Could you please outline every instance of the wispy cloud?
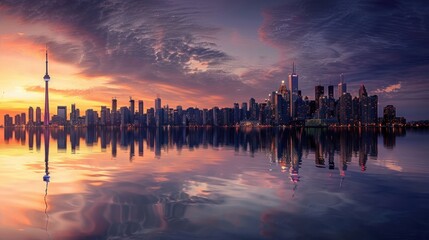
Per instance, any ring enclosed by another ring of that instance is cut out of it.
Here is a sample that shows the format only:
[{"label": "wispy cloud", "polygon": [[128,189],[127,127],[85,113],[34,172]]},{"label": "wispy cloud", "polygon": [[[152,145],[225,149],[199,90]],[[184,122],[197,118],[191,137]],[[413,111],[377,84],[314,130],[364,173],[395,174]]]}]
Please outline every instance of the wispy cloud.
[{"label": "wispy cloud", "polygon": [[384,88],[379,88],[374,91],[376,94],[387,93],[398,92],[401,88],[401,82],[398,82],[400,83],[390,85]]}]

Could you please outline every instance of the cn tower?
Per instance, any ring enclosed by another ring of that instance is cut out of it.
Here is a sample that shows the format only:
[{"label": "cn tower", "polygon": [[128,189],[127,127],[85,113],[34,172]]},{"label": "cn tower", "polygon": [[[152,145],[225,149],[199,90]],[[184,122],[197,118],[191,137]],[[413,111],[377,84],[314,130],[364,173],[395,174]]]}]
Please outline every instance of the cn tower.
[{"label": "cn tower", "polygon": [[48,73],[48,52],[46,48],[46,72],[44,77],[45,85],[45,105],[44,120],[44,124],[47,128],[49,125],[49,121],[50,117],[49,112],[49,105],[48,88],[48,83],[50,79],[50,77]]}]

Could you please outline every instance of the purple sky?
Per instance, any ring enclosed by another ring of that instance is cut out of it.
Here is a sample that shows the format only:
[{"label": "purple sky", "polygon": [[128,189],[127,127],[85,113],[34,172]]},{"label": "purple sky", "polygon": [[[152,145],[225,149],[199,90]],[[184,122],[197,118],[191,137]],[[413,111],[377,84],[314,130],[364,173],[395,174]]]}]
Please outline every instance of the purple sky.
[{"label": "purple sky", "polygon": [[[291,71],[292,61],[296,64],[299,77],[299,87],[304,94],[314,99],[314,85],[338,85],[340,73],[344,73],[349,92],[355,97],[361,84],[365,85],[368,92],[379,96],[379,110],[388,104],[396,105],[398,114],[410,120],[429,119],[426,103],[429,98],[429,6],[426,1],[399,1],[341,0],[311,1],[307,0],[281,1],[226,0],[214,1],[165,1],[161,0],[141,1],[62,1],[32,0],[14,1],[0,0],[0,13],[18,19],[22,24],[49,27],[50,31],[30,32],[19,38],[40,45],[48,43],[54,61],[78,68],[80,76],[89,83],[95,78],[106,77],[108,81],[81,91],[83,100],[99,101],[103,96],[108,105],[112,96],[132,96],[136,99],[153,99],[159,94],[163,100],[163,104],[206,107],[219,106],[232,106],[233,102],[242,102],[254,97],[259,103],[284,80]],[[60,93],[68,90],[76,92],[72,87],[53,87],[53,92]],[[27,86],[26,91],[41,92],[39,85]],[[0,25],[0,30],[9,24],[3,21]],[[151,107],[154,103],[150,100],[145,107]],[[127,104],[125,98],[120,105]]]}]

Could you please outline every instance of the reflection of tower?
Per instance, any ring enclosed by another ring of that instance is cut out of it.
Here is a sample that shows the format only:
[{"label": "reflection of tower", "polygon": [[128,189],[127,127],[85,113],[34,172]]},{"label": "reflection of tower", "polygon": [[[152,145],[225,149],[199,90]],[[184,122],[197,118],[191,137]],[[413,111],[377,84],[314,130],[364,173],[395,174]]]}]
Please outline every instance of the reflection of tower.
[{"label": "reflection of tower", "polygon": [[46,231],[48,231],[48,228],[49,216],[47,212],[48,206],[47,199],[48,189],[48,185],[50,181],[49,170],[49,145],[50,135],[49,128],[45,128],[44,133],[45,153],[45,174],[43,177],[43,181],[46,182],[45,193],[44,198],[45,206],[45,210],[44,210],[46,217]]},{"label": "reflection of tower", "polygon": [[112,134],[112,148],[111,146],[112,153],[112,157],[116,157],[117,153],[117,143],[118,133],[118,129],[114,128]]},{"label": "reflection of tower", "polygon": [[162,143],[161,138],[163,137],[162,134],[162,129],[158,128],[156,128],[155,137],[155,156],[156,158],[160,158],[161,156],[161,141]]},{"label": "reflection of tower", "polygon": [[135,149],[134,134],[135,134],[133,130],[131,133],[130,131],[129,137],[130,151],[130,155],[129,159],[131,163],[135,155]]},{"label": "reflection of tower", "polygon": [[49,126],[49,120],[50,116],[49,115],[49,105],[48,88],[48,82],[50,81],[50,77],[48,73],[48,52],[46,48],[46,72],[44,77],[45,85],[45,107],[44,120],[44,124],[45,126]]},{"label": "reflection of tower", "polygon": [[44,134],[45,152],[45,175],[43,177],[43,181],[48,182],[50,181],[49,170],[48,164],[49,162],[49,147],[50,133],[49,129],[45,129]]}]

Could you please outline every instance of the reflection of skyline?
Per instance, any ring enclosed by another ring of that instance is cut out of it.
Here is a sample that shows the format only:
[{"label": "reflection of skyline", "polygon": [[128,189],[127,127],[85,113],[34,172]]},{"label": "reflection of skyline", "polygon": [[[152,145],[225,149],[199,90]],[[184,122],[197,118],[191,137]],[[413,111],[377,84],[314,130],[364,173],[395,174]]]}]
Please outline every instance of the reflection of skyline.
[{"label": "reflection of skyline", "polygon": [[[36,182],[41,180],[41,168],[47,173],[55,160],[55,184],[48,189],[44,185],[45,203],[42,208],[42,187],[36,189],[37,204],[35,208],[39,214],[25,213],[32,216],[31,223],[40,227],[41,240],[48,238],[44,229],[46,222],[53,239],[78,239],[139,238],[158,239],[161,234],[173,239],[178,233],[191,232],[182,239],[191,238],[200,232],[217,232],[216,238],[227,235],[235,229],[243,229],[241,223],[250,220],[245,226],[249,235],[236,235],[240,238],[246,238],[256,231],[269,230],[273,239],[281,239],[285,229],[277,225],[289,220],[288,224],[296,227],[297,232],[304,221],[314,221],[314,214],[323,214],[318,219],[319,223],[334,222],[339,217],[343,219],[352,216],[356,222],[373,217],[371,208],[363,217],[355,217],[347,209],[358,209],[362,202],[372,202],[362,192],[374,192],[374,198],[378,199],[378,189],[388,182],[394,186],[393,174],[388,173],[389,181],[374,181],[378,175],[373,172],[362,174],[353,173],[360,170],[360,154],[367,154],[368,163],[378,154],[381,162],[384,154],[382,140],[382,133],[375,131],[331,131],[326,129],[249,129],[242,131],[238,129],[159,129],[132,131],[117,131],[99,128],[92,132],[95,136],[89,148],[91,152],[103,151],[95,161],[92,155],[85,155],[87,132],[64,130],[48,134],[41,129],[43,140],[51,139],[44,145],[52,148],[50,154],[45,155],[45,162],[51,161],[51,165],[41,166],[43,152],[35,154],[36,164],[30,164],[39,170],[35,175]],[[351,157],[353,177],[344,184],[340,192],[337,187],[343,179],[338,174],[343,162],[339,156],[342,141],[353,145],[344,154]],[[110,155],[114,138],[119,149],[118,157],[113,161],[105,161]],[[71,154],[72,143],[71,139],[77,139],[81,147],[80,157]],[[56,151],[59,146],[57,139],[65,136],[67,140],[66,149],[68,154]],[[268,163],[264,155],[270,155],[276,168],[271,172],[265,171]],[[325,168],[321,169],[314,165],[319,156],[325,158]],[[127,160],[134,142],[135,156],[132,165]],[[219,152],[220,161],[211,161],[209,152]],[[149,159],[138,158],[141,145]],[[162,156],[162,161],[150,159],[158,150]],[[15,145],[27,152],[27,146],[20,146],[21,138]],[[176,154],[178,145],[182,146],[184,152]],[[30,144],[30,135],[27,131],[26,144]],[[376,152],[378,139],[381,152]],[[372,168],[373,164],[368,164],[370,171],[377,170]],[[188,152],[188,148],[194,148],[194,152]],[[218,146],[214,149],[206,149],[214,147],[213,142]],[[12,132],[11,145],[15,136]],[[72,175],[72,179],[63,178]],[[66,161],[61,161],[67,154]],[[339,210],[333,214],[332,209]],[[259,220],[260,228],[256,229]],[[398,149],[402,148],[398,141]]]},{"label": "reflection of skyline", "polygon": [[[56,141],[58,152],[65,152],[70,147],[72,153],[78,152],[80,144],[86,144],[86,146],[99,146],[103,152],[110,148],[112,157],[116,157],[118,148],[129,151],[129,158],[131,162],[135,156],[136,147],[139,156],[144,156],[144,147],[154,153],[155,157],[160,158],[162,153],[174,148],[179,151],[185,148],[192,149],[212,147],[231,147],[237,152],[241,151],[248,152],[253,156],[255,152],[266,152],[271,162],[280,164],[284,171],[298,172],[298,166],[303,155],[314,154],[316,167],[334,169],[338,166],[343,175],[353,156],[357,156],[362,171],[366,171],[366,164],[368,157],[377,158],[378,152],[377,137],[383,137],[384,148],[394,148],[396,136],[405,136],[405,128],[397,131],[373,129],[305,129],[251,128],[247,129],[231,128],[151,128],[134,130],[102,128],[80,128],[74,129],[62,128],[50,130],[49,137]],[[34,136],[36,140],[36,149],[40,150],[42,130],[38,128],[22,129],[4,128],[4,142],[9,143],[13,139],[22,145],[28,144],[30,150],[34,148]],[[337,164],[334,159],[334,155],[339,155]]]}]

